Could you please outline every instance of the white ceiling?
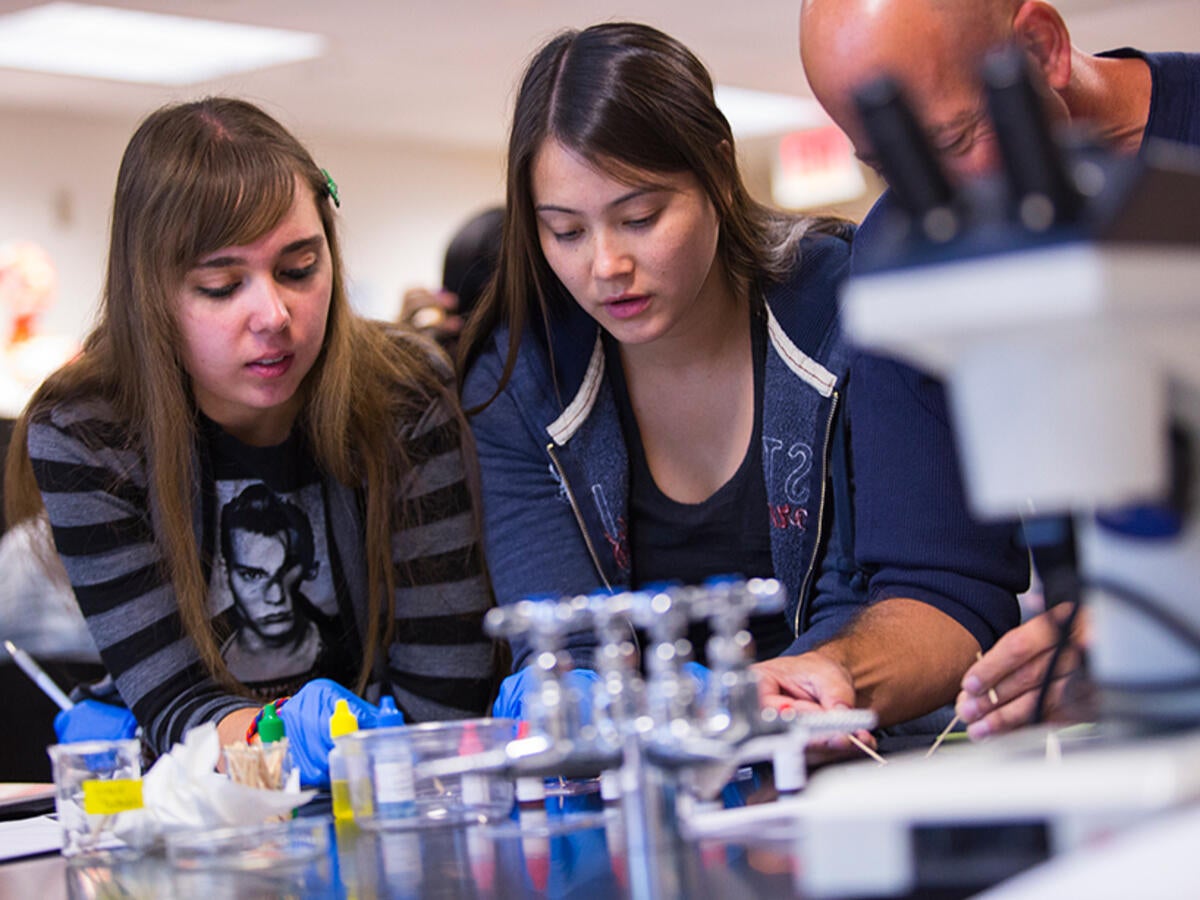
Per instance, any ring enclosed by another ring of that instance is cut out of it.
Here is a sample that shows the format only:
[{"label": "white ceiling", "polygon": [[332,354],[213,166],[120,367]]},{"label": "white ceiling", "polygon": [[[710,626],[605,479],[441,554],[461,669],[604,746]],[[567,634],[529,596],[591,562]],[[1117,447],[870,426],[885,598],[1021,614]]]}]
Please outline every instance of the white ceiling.
[{"label": "white ceiling", "polygon": [[[634,19],[651,23],[679,37],[703,58],[719,81],[736,86],[801,94],[807,93],[796,53],[798,0],[503,0],[139,0],[112,0],[111,5],[319,32],[328,38],[330,51],[324,58],[174,90],[0,69],[0,109],[46,111],[89,117],[133,121],[165,101],[213,93],[232,93],[261,101],[302,131],[362,139],[415,141],[454,147],[493,149],[502,146],[513,87],[526,59],[546,38],[563,27],[577,27],[608,19]],[[1196,0],[1059,0],[1076,44],[1089,51],[1129,44],[1149,49],[1200,50],[1200,2]],[[30,0],[0,0],[0,14],[38,5]]]}]

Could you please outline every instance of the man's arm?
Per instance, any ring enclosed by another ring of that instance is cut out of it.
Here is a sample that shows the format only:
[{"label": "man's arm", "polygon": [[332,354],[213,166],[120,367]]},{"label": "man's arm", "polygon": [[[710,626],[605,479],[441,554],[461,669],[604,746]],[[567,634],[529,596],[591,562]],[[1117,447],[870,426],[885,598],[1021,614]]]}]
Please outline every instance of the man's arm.
[{"label": "man's arm", "polygon": [[[979,652],[1020,621],[1016,593],[1028,583],[1028,553],[1015,542],[1015,523],[978,523],[967,506],[943,394],[937,383],[894,361],[862,353],[852,365],[847,406],[853,505],[853,553],[834,541],[840,530],[835,519],[823,566],[840,570],[842,579],[866,577],[867,606],[829,639],[806,643],[803,633],[792,649],[814,652],[774,661],[764,672],[764,699],[787,697],[807,699],[827,709],[830,705],[870,706],[886,726],[924,715],[953,700],[961,678]],[[824,572],[818,582],[809,628],[815,630],[836,591]],[[835,507],[835,518],[849,513]]]},{"label": "man's arm", "polygon": [[843,706],[874,709],[883,727],[914,718],[953,700],[962,677],[979,652],[979,642],[955,619],[927,603],[906,598],[891,598],[868,607],[842,634],[808,653],[766,661],[757,665],[763,702],[772,706],[800,701],[826,710]]}]

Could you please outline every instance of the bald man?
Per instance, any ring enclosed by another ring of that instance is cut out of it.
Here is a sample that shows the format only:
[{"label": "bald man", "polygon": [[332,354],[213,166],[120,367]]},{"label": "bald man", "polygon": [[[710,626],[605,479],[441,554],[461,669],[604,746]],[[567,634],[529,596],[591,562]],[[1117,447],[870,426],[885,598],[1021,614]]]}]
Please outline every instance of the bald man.
[{"label": "bald man", "polygon": [[[814,95],[850,139],[860,159],[875,167],[874,151],[857,121],[852,96],[854,87],[884,71],[900,79],[946,170],[955,180],[990,171],[998,165],[998,152],[977,70],[987,51],[1013,40],[1026,50],[1043,83],[1050,116],[1083,124],[1120,152],[1135,153],[1152,137],[1200,146],[1200,55],[1172,53],[1146,54],[1127,49],[1091,56],[1072,46],[1065,23],[1053,5],[1037,0],[803,0],[799,39],[802,61]],[[901,365],[867,355],[856,363],[850,377],[858,395],[851,429],[858,447],[881,448],[895,468],[909,464],[957,477],[957,462],[941,385]],[[977,631],[972,634],[987,653],[964,673],[955,707],[975,739],[1028,723],[1064,610],[1060,607],[1005,634],[990,650]],[[775,661],[763,674],[764,692],[777,703],[788,696],[829,706],[853,697],[857,705],[873,702],[868,673],[845,669],[831,674],[825,660],[810,660],[810,655]],[[910,613],[897,608],[900,640],[896,651],[924,658],[934,679],[963,664],[964,639],[953,630],[916,637]],[[929,480],[902,479],[891,485],[856,485],[860,499],[884,490],[888,501],[917,508],[928,504]],[[891,196],[886,193],[857,231],[856,249],[872,242]],[[1078,653],[1067,653],[1059,669],[1060,676],[1078,665]],[[894,660],[886,677],[903,677],[912,669]],[[1049,698],[1053,707],[1061,699],[1065,677],[1059,677]],[[857,471],[875,471],[865,463]]]},{"label": "bald man", "polygon": [[[1122,151],[1135,152],[1143,144],[1154,86],[1152,65],[1163,70],[1163,81],[1175,77],[1173,62],[1162,65],[1130,51],[1092,57],[1072,46],[1066,25],[1056,9],[1046,2],[1011,0],[806,0],[801,7],[800,55],[814,96],[851,140],[861,160],[874,167],[873,151],[857,120],[852,97],[854,87],[885,71],[899,78],[949,173],[961,177],[990,171],[998,165],[998,153],[978,75],[978,67],[986,52],[1013,40],[1025,49],[1044,83],[1051,116],[1086,121],[1097,136]],[[1200,122],[1182,109],[1163,136],[1182,141],[1200,142],[1194,130]],[[1159,83],[1160,91],[1171,89],[1171,84]],[[1182,78],[1189,78],[1185,61]]]}]

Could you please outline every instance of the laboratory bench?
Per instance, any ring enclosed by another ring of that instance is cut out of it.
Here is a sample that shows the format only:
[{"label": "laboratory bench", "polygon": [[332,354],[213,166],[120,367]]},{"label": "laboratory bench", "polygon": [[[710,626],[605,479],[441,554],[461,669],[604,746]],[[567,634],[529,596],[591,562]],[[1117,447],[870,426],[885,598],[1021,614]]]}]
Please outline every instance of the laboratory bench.
[{"label": "laboratory bench", "polygon": [[[255,869],[227,860],[185,869],[168,860],[162,851],[110,862],[69,861],[57,854],[0,864],[0,897],[57,900],[61,898],[207,898],[427,898],[486,900],[490,898],[620,898],[641,895],[630,882],[631,870],[618,810],[604,810],[597,795],[594,805],[561,817],[552,813],[523,814],[503,823],[465,827],[426,827],[410,830],[369,830],[326,818],[329,804],[314,800],[313,822],[326,829],[328,848],[318,856]],[[699,898],[794,897],[791,842],[766,835],[743,842],[683,842],[658,864],[661,875],[674,880],[678,896]]]}]

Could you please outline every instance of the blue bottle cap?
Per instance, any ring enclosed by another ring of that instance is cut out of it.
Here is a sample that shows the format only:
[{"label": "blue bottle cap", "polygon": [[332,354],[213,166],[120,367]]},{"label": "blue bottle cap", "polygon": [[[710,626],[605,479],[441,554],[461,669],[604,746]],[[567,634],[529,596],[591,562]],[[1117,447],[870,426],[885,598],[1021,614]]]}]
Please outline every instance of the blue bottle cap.
[{"label": "blue bottle cap", "polygon": [[379,714],[376,721],[376,727],[388,727],[404,725],[405,723],[403,715],[397,708],[394,698],[389,695],[384,695],[379,704]]}]

